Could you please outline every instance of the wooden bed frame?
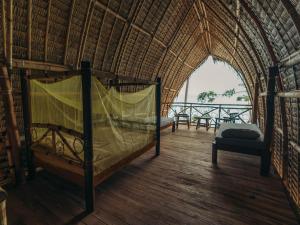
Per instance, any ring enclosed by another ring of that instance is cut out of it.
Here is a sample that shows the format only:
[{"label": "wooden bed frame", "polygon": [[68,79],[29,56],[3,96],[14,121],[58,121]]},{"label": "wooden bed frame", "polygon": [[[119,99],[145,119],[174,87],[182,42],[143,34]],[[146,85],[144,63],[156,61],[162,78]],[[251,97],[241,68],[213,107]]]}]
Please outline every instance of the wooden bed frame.
[{"label": "wooden bed frame", "polygon": [[[100,173],[94,176],[93,159],[92,118],[91,85],[91,79],[92,73],[90,63],[89,61],[83,61],[81,64],[81,71],[75,75],[81,74],[82,82],[83,114],[83,134],[62,127],[46,124],[33,124],[38,127],[45,126],[51,130],[50,132],[56,133],[60,135],[59,131],[62,131],[72,135],[78,136],[83,142],[84,159],[81,164],[71,163],[66,158],[60,157],[54,154],[45,154],[45,146],[35,145],[32,139],[32,134],[30,106],[29,78],[27,75],[25,70],[21,70],[21,82],[24,124],[26,154],[26,158],[28,167],[28,178],[31,179],[35,176],[35,169],[37,165],[49,171],[60,176],[65,179],[84,187],[86,212],[89,213],[94,210],[94,187],[102,182],[114,173],[141,155],[155,146],[155,151],[156,155],[160,155],[160,139],[161,107],[161,80],[158,76],[156,82],[139,82],[128,83],[110,82],[110,85],[117,86],[115,87],[134,85],[147,85],[156,84],[156,91],[155,95],[156,99],[156,128],[155,141],[136,151]],[[168,127],[172,125],[168,123]],[[33,148],[37,151],[32,151]],[[49,146],[49,153],[51,149]],[[39,149],[44,151],[38,151]]]}]

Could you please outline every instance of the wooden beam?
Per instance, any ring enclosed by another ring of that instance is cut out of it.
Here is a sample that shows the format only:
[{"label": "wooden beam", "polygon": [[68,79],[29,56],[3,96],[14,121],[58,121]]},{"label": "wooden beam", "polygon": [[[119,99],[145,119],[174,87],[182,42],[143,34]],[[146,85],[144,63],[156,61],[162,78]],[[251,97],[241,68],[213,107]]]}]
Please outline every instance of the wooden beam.
[{"label": "wooden beam", "polygon": [[[213,12],[215,16],[221,23],[226,29],[225,31],[218,26],[217,24],[213,23],[211,23],[211,26],[213,26],[220,30],[223,30],[223,32],[226,36],[226,30],[230,30],[238,39],[242,45],[246,52],[250,58],[258,75],[259,72],[255,66],[254,60],[251,55],[248,51],[245,45],[241,39],[240,38],[240,37],[235,34],[232,29],[226,22],[215,10],[215,9],[208,4],[204,2],[209,9]],[[238,24],[239,28],[244,35],[247,41],[248,44],[249,42],[250,47],[253,51],[256,58],[260,66],[262,74],[263,74],[265,78],[266,74],[265,73],[265,68],[257,51],[251,40],[246,32],[242,26],[240,22],[235,19],[236,23]],[[234,18],[234,16],[231,11],[227,8],[225,4],[220,1],[220,3],[227,12],[228,13]]]},{"label": "wooden beam", "polygon": [[271,57],[271,59],[274,65],[277,64],[278,60],[276,56],[272,46],[270,42],[262,25],[260,21],[254,13],[249,7],[245,1],[246,0],[240,0],[240,2],[243,7],[250,17],[254,22],[259,32],[263,39],[264,43],[266,46],[269,53]]},{"label": "wooden beam", "polygon": [[300,90],[294,90],[296,91],[282,92],[277,93],[277,96],[283,98],[300,98]]},{"label": "wooden beam", "polygon": [[7,30],[6,23],[6,12],[5,7],[6,9],[5,2],[7,2],[2,0],[1,2],[1,6],[2,20],[2,30],[3,44],[2,42],[3,46],[3,54],[6,61],[7,59],[7,41],[6,37],[7,39],[6,28]]},{"label": "wooden beam", "polygon": [[281,0],[282,3],[288,12],[291,17],[298,32],[299,35],[300,33],[300,16],[293,4],[292,4],[290,0]]},{"label": "wooden beam", "polygon": [[266,116],[264,134],[264,139],[265,149],[262,153],[261,162],[261,169],[260,173],[264,176],[268,176],[269,174],[271,162],[271,146],[273,134],[274,127],[275,111],[275,106],[274,102],[275,92],[276,77],[279,76],[279,70],[278,66],[274,66],[269,68],[269,75],[267,84],[266,109]]},{"label": "wooden beam", "polygon": [[[113,59],[112,68],[113,66],[115,67],[110,70],[113,71],[119,71],[119,66],[125,50],[127,42],[128,39],[130,34],[131,28],[130,24],[134,21],[139,11],[139,10],[143,3],[143,1],[142,0],[140,1],[135,1],[132,3],[129,15],[130,15],[133,15],[131,17],[126,19],[128,22],[127,23],[125,22],[120,40],[120,42],[119,42],[115,53]],[[132,13],[132,14],[131,13],[132,8],[134,9]],[[138,4],[137,5],[135,8],[134,4]]]},{"label": "wooden beam", "polygon": [[28,47],[27,53],[27,57],[30,61],[31,57],[32,44],[32,0],[28,0],[28,15],[27,22],[28,26],[27,33],[27,49]]},{"label": "wooden beam", "polygon": [[0,87],[4,93],[2,95],[4,106],[5,113],[5,117],[7,124],[7,129],[11,147],[11,154],[14,162],[15,170],[15,176],[16,184],[17,184],[23,181],[24,174],[21,165],[21,155],[20,153],[21,149],[21,145],[20,136],[18,128],[16,116],[14,108],[14,100],[12,94],[12,89],[8,73],[8,70],[6,66],[2,66],[0,72]]},{"label": "wooden beam", "polygon": [[280,67],[288,67],[293,66],[299,63],[300,63],[300,50],[298,50],[296,51],[290,55],[282,59],[281,59],[280,63]]},{"label": "wooden beam", "polygon": [[[154,33],[151,35],[151,39],[147,44],[146,50],[143,55],[142,58],[141,62],[138,69],[137,76],[140,76],[140,73],[145,60],[150,47],[155,37],[161,22],[163,19],[171,3],[171,1],[169,1],[167,7],[166,7],[164,12],[160,18],[159,19],[154,29]],[[151,8],[150,8],[148,12],[149,13]],[[160,5],[162,2],[164,1],[160,2]],[[154,2],[153,0],[153,2],[152,5]]]},{"label": "wooden beam", "polygon": [[73,13],[75,6],[75,4],[76,0],[72,0],[72,3],[70,12],[68,22],[68,27],[66,37],[65,47],[64,54],[64,64],[68,63],[67,62],[67,56],[69,41],[71,28],[72,20]]},{"label": "wooden beam", "polygon": [[257,124],[258,116],[258,112],[259,104],[258,106],[259,92],[259,80],[257,76],[254,87],[253,99],[253,103],[252,118],[252,122],[253,124]]},{"label": "wooden beam", "polygon": [[51,4],[52,0],[49,0],[48,3],[47,18],[46,29],[45,34],[44,51],[44,60],[47,61],[48,47],[47,49],[48,43],[48,34],[50,22],[50,18]]},{"label": "wooden beam", "polygon": [[[288,161],[289,163],[288,154],[288,142],[289,138],[288,123],[286,112],[286,108],[285,99],[279,97],[280,112],[280,116],[282,129],[282,149],[278,151],[282,151],[283,159],[282,158],[283,167],[282,176],[283,181],[286,181],[288,174]],[[282,83],[281,76],[279,76],[278,75],[277,80],[278,91],[283,91],[283,87]]]},{"label": "wooden beam", "polygon": [[8,20],[9,24],[8,37],[8,47],[7,45],[8,51],[7,49],[8,57],[7,61],[10,71],[12,68],[12,64],[13,46],[13,0],[10,0],[9,3],[9,7]]},{"label": "wooden beam", "polygon": [[77,57],[77,64],[76,68],[78,68],[79,65],[81,60],[82,60],[85,48],[87,38],[89,30],[92,17],[94,10],[94,6],[95,2],[92,0],[90,0],[89,5],[87,9],[83,30],[80,41],[79,51]]},{"label": "wooden beam", "polygon": [[41,70],[57,72],[63,72],[72,71],[73,69],[71,66],[58,64],[45,62],[39,61],[30,60],[18,59],[13,59],[13,60],[12,64],[13,68],[21,68],[26,69]]},{"label": "wooden beam", "polygon": [[84,184],[85,194],[85,201],[86,213],[90,213],[94,211],[94,188],[93,181],[94,177],[93,166],[93,143],[92,120],[92,107],[91,84],[91,75],[92,75],[90,62],[86,61],[81,63],[82,77],[82,86],[83,114],[84,148],[84,180],[85,186]]},{"label": "wooden beam", "polygon": [[[93,62],[92,60],[93,64],[92,63],[94,69],[95,67],[96,69],[96,58],[98,50],[100,44],[101,36],[102,29],[105,21],[105,16],[106,18],[107,11],[105,11],[102,19],[102,22],[100,26],[98,36],[96,45],[95,50],[95,52],[93,58]],[[109,4],[109,0],[108,3],[106,4]]]}]

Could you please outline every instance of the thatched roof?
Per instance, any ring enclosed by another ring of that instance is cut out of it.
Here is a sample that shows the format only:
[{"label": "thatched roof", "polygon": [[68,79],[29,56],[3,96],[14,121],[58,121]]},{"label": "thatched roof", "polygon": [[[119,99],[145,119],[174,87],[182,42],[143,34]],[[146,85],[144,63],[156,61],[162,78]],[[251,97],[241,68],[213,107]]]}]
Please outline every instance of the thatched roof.
[{"label": "thatched roof", "polygon": [[[228,62],[243,74],[248,89],[253,97],[255,83],[258,79],[261,93],[266,90],[266,79],[268,72],[268,67],[291,55],[299,49],[300,43],[300,1],[279,0],[122,0],[2,0],[0,18],[2,22],[0,29],[0,60],[9,66],[17,67],[44,68],[55,70],[70,70],[79,68],[81,60],[90,60],[94,70],[107,75],[120,75],[150,80],[154,80],[158,76],[162,77],[163,93],[163,102],[172,102],[183,83],[198,66],[210,55]],[[299,107],[297,99],[290,98],[286,100],[287,111],[288,139],[299,146]],[[281,70],[282,91],[287,91],[299,89],[300,79],[300,64]],[[275,141],[278,151],[275,156],[279,170],[282,166],[283,152],[281,142],[287,133],[279,133],[283,126],[280,117],[282,108],[277,107],[276,120],[278,131],[275,135]],[[264,105],[260,99],[260,122],[264,120]],[[13,84],[15,88],[19,87],[17,79]],[[289,171],[298,171],[298,162],[296,167]],[[296,150],[290,151],[298,157]],[[22,110],[16,107],[17,113]],[[163,110],[168,106],[164,105]]]},{"label": "thatched roof", "polygon": [[[69,65],[74,68],[78,68],[81,60],[91,60],[94,69],[121,75],[153,80],[157,76],[161,76],[165,88],[164,101],[171,101],[178,92],[167,90],[173,89],[178,91],[185,80],[198,65],[211,54],[229,62],[244,74],[249,88],[253,87],[256,76],[265,77],[272,60],[279,60],[294,52],[299,45],[300,38],[297,27],[285,5],[287,1],[248,1],[218,0],[154,1],[146,0],[140,1],[128,0],[124,1],[66,0],[19,0],[13,2],[13,59],[28,59],[65,65]],[[9,21],[9,0],[3,3],[7,9],[6,25]],[[296,88],[296,80],[292,81],[287,85],[289,89]],[[293,76],[298,71],[288,71],[287,76]],[[0,57],[3,58],[3,45],[1,45]]]}]

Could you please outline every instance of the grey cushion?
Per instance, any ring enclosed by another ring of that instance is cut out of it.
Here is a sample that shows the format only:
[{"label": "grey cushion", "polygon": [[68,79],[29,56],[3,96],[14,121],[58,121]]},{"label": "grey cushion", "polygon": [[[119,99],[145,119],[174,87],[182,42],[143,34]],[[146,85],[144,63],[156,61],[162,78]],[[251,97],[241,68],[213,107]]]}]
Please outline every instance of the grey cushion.
[{"label": "grey cushion", "polygon": [[255,130],[248,129],[244,129],[230,128],[232,129],[227,129],[223,131],[222,130],[221,136],[225,138],[239,138],[244,139],[255,140],[259,138],[260,137],[260,133]]},{"label": "grey cushion", "polygon": [[[222,123],[216,135],[216,143],[219,144],[232,145],[242,147],[247,147],[259,149],[263,149],[264,148],[263,135],[259,128],[258,128],[256,124],[244,124],[226,123]],[[253,130],[259,133],[260,134],[259,138],[258,138],[254,140],[238,138],[226,138],[222,137],[222,132],[228,129],[248,129]]]}]

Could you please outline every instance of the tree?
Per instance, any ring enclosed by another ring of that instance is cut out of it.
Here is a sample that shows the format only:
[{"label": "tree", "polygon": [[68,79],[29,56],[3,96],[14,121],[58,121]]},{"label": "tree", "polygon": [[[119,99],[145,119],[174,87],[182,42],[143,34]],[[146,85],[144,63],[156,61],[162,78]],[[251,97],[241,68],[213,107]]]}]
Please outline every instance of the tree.
[{"label": "tree", "polygon": [[213,102],[218,95],[218,94],[213,91],[208,91],[206,92],[201,92],[198,96],[197,98],[198,102],[204,103],[208,103],[206,102],[210,103]]},{"label": "tree", "polygon": [[232,89],[226,90],[222,95],[222,96],[229,97],[229,98],[236,94],[236,92],[234,88]]}]

